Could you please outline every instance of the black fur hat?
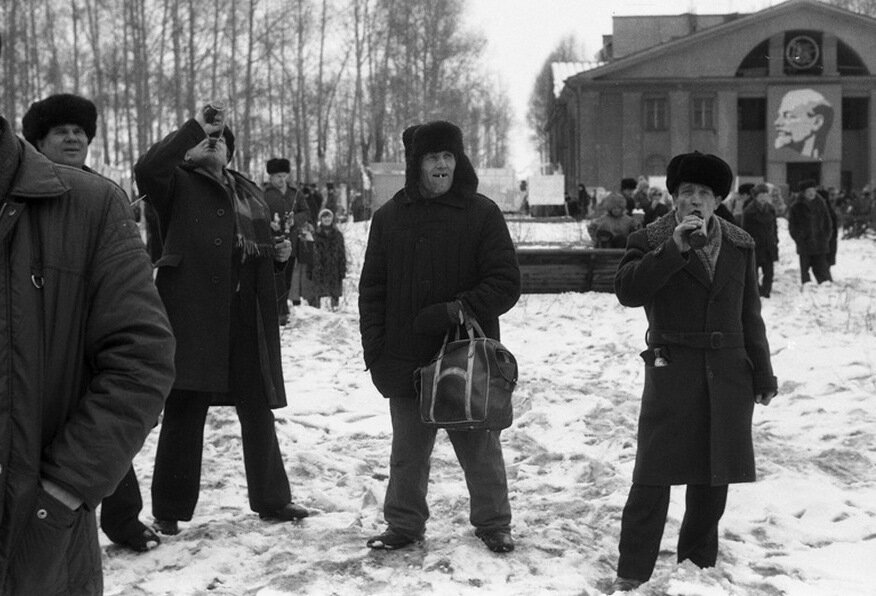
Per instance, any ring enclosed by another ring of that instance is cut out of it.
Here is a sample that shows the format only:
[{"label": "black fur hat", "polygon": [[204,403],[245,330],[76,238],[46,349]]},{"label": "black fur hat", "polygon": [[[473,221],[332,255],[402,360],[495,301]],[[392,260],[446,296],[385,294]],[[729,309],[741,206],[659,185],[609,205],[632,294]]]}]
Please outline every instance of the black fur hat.
[{"label": "black fur hat", "polygon": [[455,156],[456,164],[452,189],[468,193],[473,193],[477,191],[478,179],[476,173],[469,159],[465,154],[464,150],[462,132],[455,124],[447,121],[435,121],[410,127],[403,132],[403,140],[407,133],[410,139],[406,149],[406,187],[410,195],[414,192],[419,193],[419,183],[421,160],[425,154],[443,151],[449,151]]},{"label": "black fur hat", "polygon": [[752,183],[745,183],[738,186],[738,193],[753,196],[752,191],[755,185]]},{"label": "black fur hat", "polygon": [[815,188],[819,187],[817,181],[813,179],[806,179],[799,182],[797,186],[797,192],[803,192],[809,188],[815,187]]},{"label": "black fur hat", "polygon": [[705,154],[695,151],[691,153],[675,155],[667,166],[667,178],[666,182],[668,191],[675,197],[679,185],[683,182],[700,184],[709,187],[717,198],[723,198],[727,196],[731,189],[733,181],[733,174],[729,165],[723,159],[711,154]]},{"label": "black fur hat", "polygon": [[635,190],[638,185],[636,178],[622,178],[620,188],[623,192],[623,190]]},{"label": "black fur hat", "polygon": [[22,119],[22,128],[25,139],[33,145],[44,138],[52,127],[68,124],[75,124],[81,127],[85,133],[90,144],[96,133],[97,110],[94,103],[87,99],[73,94],[56,94],[37,102],[32,103]]},{"label": "black fur hat", "polygon": [[421,125],[417,124],[408,127],[403,131],[402,138],[404,149],[406,163],[409,158],[411,153],[413,142],[413,137],[415,132]]},{"label": "black fur hat", "polygon": [[290,160],[283,158],[270,158],[266,164],[266,172],[270,175],[278,173],[291,173]]}]

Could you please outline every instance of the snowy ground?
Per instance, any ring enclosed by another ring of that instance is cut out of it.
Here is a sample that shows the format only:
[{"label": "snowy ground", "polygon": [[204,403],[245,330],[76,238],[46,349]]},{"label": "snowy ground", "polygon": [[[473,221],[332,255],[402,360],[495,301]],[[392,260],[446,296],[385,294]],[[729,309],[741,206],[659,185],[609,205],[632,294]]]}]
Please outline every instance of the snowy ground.
[{"label": "snowy ground", "polygon": [[[137,556],[102,540],[107,595],[209,594],[274,596],[300,594],[417,594],[598,595],[614,575],[620,514],[631,477],[642,374],[638,353],[643,347],[645,322],[642,310],[622,308],[611,294],[526,295],[502,320],[504,343],[516,354],[521,370],[516,423],[503,434],[518,550],[503,557],[489,552],[471,532],[464,480],[446,436],[440,433],[433,458],[428,535],[422,546],[396,552],[372,552],[364,546],[366,537],[381,530],[391,433],[387,407],[363,370],[357,322],[355,289],[368,227],[362,222],[344,227],[353,272],[341,310],[335,313],[302,307],[282,336],[289,407],[277,411],[277,429],[295,499],[316,512],[299,524],[264,524],[248,509],[238,425],[232,408],[212,409],[205,440],[201,499],[194,519],[152,552]],[[653,579],[634,593],[642,595],[876,595],[876,239],[841,240],[834,284],[799,290],[796,254],[783,226],[773,297],[763,307],[781,393],[768,408],[756,408],[754,423],[760,481],[732,487],[722,526],[718,566],[708,571],[674,561],[674,547],[682,511],[683,489],[675,489],[660,557]],[[529,242],[574,242],[587,235],[579,224],[511,224],[512,233]],[[135,460],[146,503],[143,520],[151,520],[149,489],[157,430]]]}]

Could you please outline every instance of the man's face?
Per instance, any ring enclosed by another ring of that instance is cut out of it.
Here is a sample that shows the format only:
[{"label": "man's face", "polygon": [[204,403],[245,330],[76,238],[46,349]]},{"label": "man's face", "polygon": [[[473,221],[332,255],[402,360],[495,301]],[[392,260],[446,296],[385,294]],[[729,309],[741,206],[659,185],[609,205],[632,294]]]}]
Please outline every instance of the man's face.
[{"label": "man's face", "polygon": [[422,157],[420,169],[420,182],[427,198],[437,197],[449,191],[452,185],[456,162],[454,154],[449,151],[438,151],[440,152],[427,153]]},{"label": "man's face", "polygon": [[764,205],[770,202],[770,196],[768,192],[762,192],[755,195],[755,200],[759,205]]},{"label": "man's face", "polygon": [[678,188],[674,200],[675,208],[677,210],[679,221],[688,215],[694,214],[706,221],[710,219],[717,205],[718,200],[715,196],[711,188],[697,183],[682,182]]},{"label": "man's face", "polygon": [[824,125],[824,116],[812,112],[813,103],[795,103],[786,96],[778,110],[778,116],[774,123],[776,134],[775,147],[780,148],[793,143],[800,143],[818,131]]},{"label": "man's face", "polygon": [[224,167],[227,163],[227,149],[224,137],[209,137],[204,139],[194,147],[188,150],[186,157],[190,161],[208,169],[212,169]]},{"label": "man's face", "polygon": [[43,139],[37,140],[37,149],[53,162],[80,168],[84,166],[88,152],[88,139],[86,133],[79,125],[71,124],[65,124],[52,127]]},{"label": "man's face", "polygon": [[810,187],[805,189],[803,193],[805,198],[810,200],[814,199],[817,195],[817,189],[814,187]]},{"label": "man's face", "polygon": [[287,186],[288,181],[289,173],[283,172],[279,172],[270,175],[269,180],[272,185],[276,188],[282,190]]}]

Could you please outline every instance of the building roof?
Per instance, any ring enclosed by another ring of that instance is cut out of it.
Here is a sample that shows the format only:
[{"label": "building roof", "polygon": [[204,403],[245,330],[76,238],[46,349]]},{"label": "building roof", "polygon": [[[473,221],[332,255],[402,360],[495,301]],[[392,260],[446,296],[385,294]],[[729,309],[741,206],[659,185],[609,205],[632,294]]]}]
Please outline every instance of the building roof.
[{"label": "building roof", "polygon": [[565,85],[565,80],[577,74],[600,66],[603,63],[597,62],[584,62],[579,61],[575,62],[552,62],[551,67],[553,86],[553,93],[555,98],[559,97]]},{"label": "building roof", "polygon": [[[876,29],[876,19],[816,0],[789,0],[757,12],[736,16],[720,24],[697,30],[691,33],[630,54],[567,78],[570,83],[579,80],[591,80],[623,78],[625,74],[641,70],[652,61],[670,59],[678,63],[677,73],[689,73],[676,76],[700,78],[706,73],[721,76],[703,64],[715,64],[714,56],[708,56],[709,53],[722,52],[724,56],[733,44],[733,36],[742,29],[771,22],[778,26],[784,23],[789,26],[804,14],[820,13],[829,18],[846,20],[851,19],[859,24],[866,23]],[[862,57],[869,57],[876,46],[871,39],[846,39]],[[725,39],[728,46],[720,49],[713,43],[719,39]],[[876,72],[872,67],[870,72]]]}]

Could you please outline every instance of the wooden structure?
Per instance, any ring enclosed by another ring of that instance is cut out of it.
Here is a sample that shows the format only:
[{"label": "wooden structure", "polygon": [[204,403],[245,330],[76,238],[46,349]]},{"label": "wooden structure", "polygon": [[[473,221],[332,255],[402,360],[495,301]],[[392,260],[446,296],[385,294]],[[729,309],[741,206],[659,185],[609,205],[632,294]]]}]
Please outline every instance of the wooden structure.
[{"label": "wooden structure", "polygon": [[616,270],[624,254],[624,249],[599,249],[580,247],[561,248],[519,245],[517,249],[518,261],[520,267],[523,293],[551,293],[596,291],[597,292],[614,292],[614,279]]}]

